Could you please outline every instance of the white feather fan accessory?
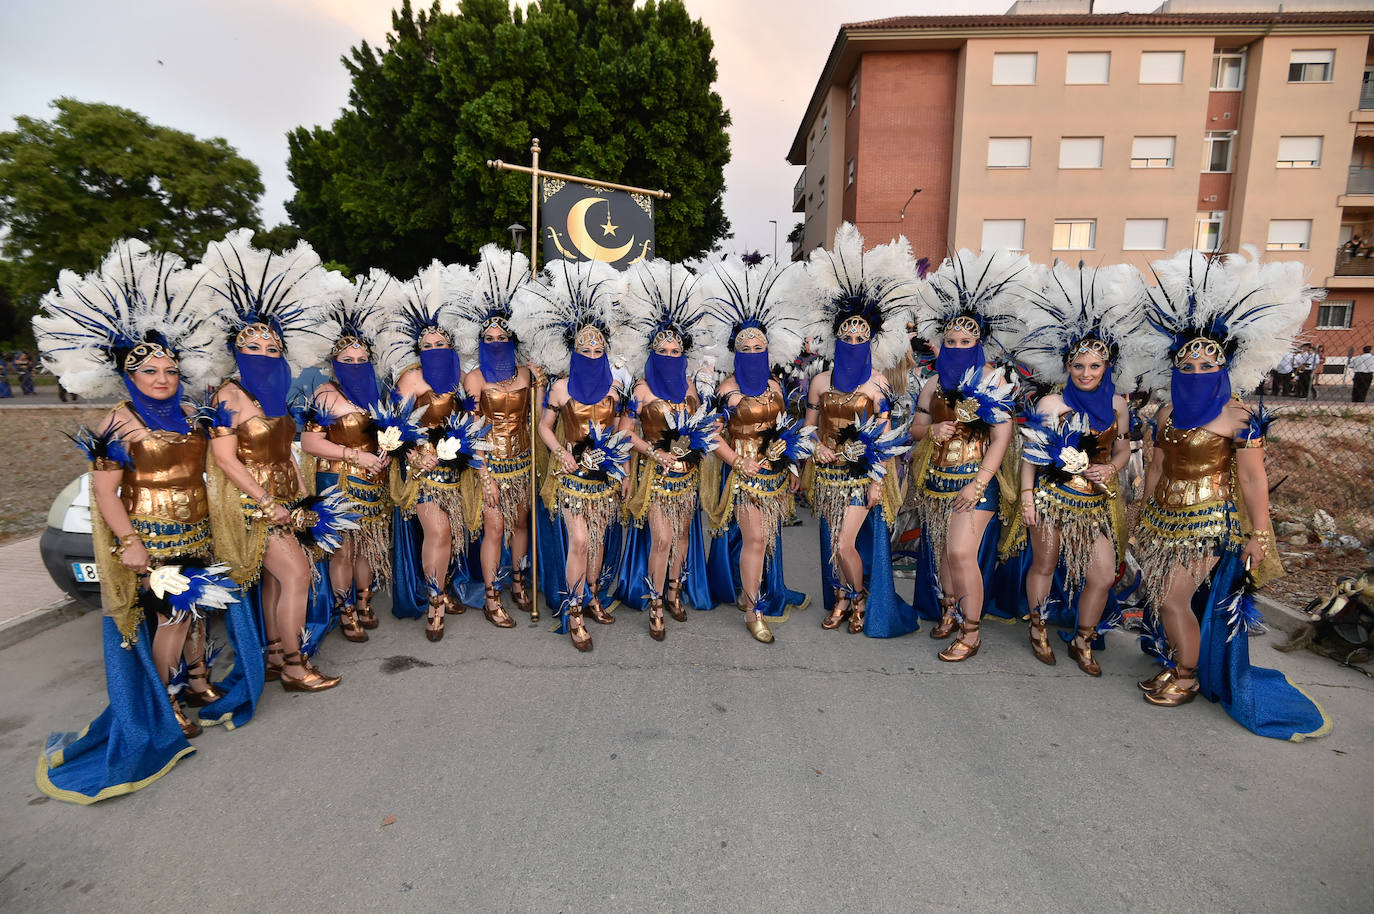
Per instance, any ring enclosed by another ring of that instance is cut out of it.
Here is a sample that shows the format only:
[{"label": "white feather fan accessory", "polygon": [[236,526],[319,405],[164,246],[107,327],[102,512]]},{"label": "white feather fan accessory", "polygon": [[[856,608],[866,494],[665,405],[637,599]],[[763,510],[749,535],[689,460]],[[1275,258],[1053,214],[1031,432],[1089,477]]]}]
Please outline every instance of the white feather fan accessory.
[{"label": "white feather fan accessory", "polygon": [[911,348],[906,324],[914,318],[917,290],[916,265],[908,240],[903,236],[865,252],[863,237],[854,225],[844,222],[837,231],[831,251],[819,248],[813,251],[806,267],[812,295],[810,322],[804,336],[820,338],[820,355],[832,360],[839,327],[847,320],[861,317],[870,328],[870,349],[873,369],[880,371],[893,367]]},{"label": "white feather fan accessory", "polygon": [[938,350],[948,325],[961,318],[972,320],[979,327],[981,343],[986,347],[990,342],[1004,353],[1012,351],[1021,337],[1022,325],[1017,313],[1028,291],[1040,285],[1039,274],[1045,268],[1033,266],[1027,256],[1004,249],[985,250],[978,254],[963,248],[949,257],[918,284],[919,304],[916,317],[918,331],[925,340]]},{"label": "white feather fan accessory", "polygon": [[735,339],[741,330],[752,327],[762,329],[767,336],[770,361],[774,367],[790,365],[801,351],[807,322],[808,281],[802,264],[781,264],[766,256],[757,264],[747,265],[735,255],[714,264],[702,278],[708,329],[716,369],[727,374],[733,373]]},{"label": "white feather fan accessory", "polygon": [[[338,282],[322,266],[317,253],[304,241],[282,255],[252,247],[253,230],[237,228],[219,241],[210,243],[198,267],[204,271],[194,301],[204,312],[219,315],[224,336],[220,345],[232,357],[237,333],[253,324],[265,324],[279,335],[293,374],[322,363],[333,341],[319,331],[314,316],[321,300],[326,300]],[[232,371],[232,358],[225,368]]]},{"label": "white feather fan accessory", "polygon": [[[490,321],[501,321],[509,327],[513,300],[518,290],[531,281],[528,256],[520,252],[513,252],[489,243],[481,249],[478,265],[473,269],[473,280],[468,293],[455,309],[457,338],[455,344],[466,362],[477,360],[480,337]],[[517,335],[517,363],[528,358],[528,343]]]},{"label": "white feather fan accessory", "polygon": [[1123,264],[1095,268],[1056,261],[1052,267],[1040,272],[1041,286],[1028,292],[1022,313],[1026,331],[1014,354],[1017,361],[1025,365],[1039,381],[1050,384],[1067,383],[1066,361],[1084,344],[1099,343],[1112,367],[1113,382],[1126,393],[1148,366],[1147,335],[1140,330],[1144,320],[1141,292],[1143,283],[1136,268]]},{"label": "white feather fan accessory", "polygon": [[144,242],[127,238],[115,243],[96,271],[84,275],[62,270],[57,287],[44,296],[32,324],[42,361],[69,392],[88,397],[124,395],[123,380],[125,360],[140,345],[160,347],[177,359],[183,382],[191,389],[214,383],[225,360],[218,318],[200,311],[192,302],[198,273],[186,268],[176,255],[152,253]]},{"label": "white feather fan accessory", "polygon": [[1252,390],[1292,346],[1313,306],[1325,293],[1305,284],[1306,267],[1297,261],[1261,263],[1256,248],[1246,245],[1241,253],[1210,257],[1197,250],[1185,250],[1150,265],[1156,285],[1143,287],[1145,319],[1153,330],[1152,369],[1146,381],[1156,390],[1169,390],[1173,360],[1179,350],[1198,339],[1213,341],[1225,356],[1225,368],[1231,376],[1233,391]]},{"label": "white feather fan accessory", "polygon": [[658,336],[663,333],[673,333],[681,340],[684,354],[693,363],[699,362],[705,348],[705,329],[702,323],[706,316],[703,288],[698,276],[681,264],[658,259],[637,262],[621,274],[619,297],[622,308],[622,320],[613,330],[615,348],[623,355],[627,371],[638,378]]},{"label": "white feather fan accessory", "polygon": [[456,350],[459,345],[459,304],[470,294],[474,281],[472,271],[464,265],[446,265],[436,260],[407,281],[392,284],[394,298],[388,297],[388,314],[378,338],[385,372],[394,380],[407,369],[418,364],[419,342],[426,334],[436,331],[443,333]]},{"label": "white feather fan accessory", "polygon": [[518,290],[513,299],[511,326],[528,347],[530,361],[555,378],[568,375],[574,342],[579,332],[588,327],[595,328],[607,343],[607,357],[613,362],[627,355],[619,349],[613,329],[622,318],[616,296],[620,289],[619,275],[611,265],[598,261],[575,262],[557,261],[546,265],[538,280],[527,284]]}]

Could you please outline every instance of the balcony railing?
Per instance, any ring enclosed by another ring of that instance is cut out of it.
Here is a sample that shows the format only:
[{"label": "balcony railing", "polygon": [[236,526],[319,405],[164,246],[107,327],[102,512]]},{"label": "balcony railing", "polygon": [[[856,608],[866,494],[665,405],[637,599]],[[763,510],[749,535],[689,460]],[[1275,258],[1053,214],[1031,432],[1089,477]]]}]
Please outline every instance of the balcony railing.
[{"label": "balcony railing", "polygon": [[1349,166],[1346,194],[1374,194],[1374,166]]},{"label": "balcony railing", "polygon": [[800,200],[805,190],[806,178],[805,168],[794,186],[793,201],[794,205]]},{"label": "balcony railing", "polygon": [[1334,272],[1336,276],[1374,276],[1374,249],[1364,246],[1355,251],[1350,250],[1346,245],[1338,249]]},{"label": "balcony railing", "polygon": [[1374,109],[1374,84],[1364,84],[1362,88],[1358,107],[1362,110],[1370,110]]}]

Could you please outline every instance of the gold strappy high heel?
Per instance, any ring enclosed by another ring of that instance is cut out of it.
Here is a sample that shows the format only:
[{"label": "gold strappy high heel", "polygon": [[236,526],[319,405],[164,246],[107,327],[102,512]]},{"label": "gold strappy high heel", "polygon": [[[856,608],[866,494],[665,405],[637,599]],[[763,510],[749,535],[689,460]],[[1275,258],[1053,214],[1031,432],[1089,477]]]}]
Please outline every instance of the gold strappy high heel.
[{"label": "gold strappy high heel", "polygon": [[937,655],[940,660],[948,662],[961,662],[971,658],[977,654],[981,646],[981,638],[977,643],[969,644],[965,639],[967,635],[979,633],[980,621],[972,621],[966,620],[960,623],[960,636]]}]

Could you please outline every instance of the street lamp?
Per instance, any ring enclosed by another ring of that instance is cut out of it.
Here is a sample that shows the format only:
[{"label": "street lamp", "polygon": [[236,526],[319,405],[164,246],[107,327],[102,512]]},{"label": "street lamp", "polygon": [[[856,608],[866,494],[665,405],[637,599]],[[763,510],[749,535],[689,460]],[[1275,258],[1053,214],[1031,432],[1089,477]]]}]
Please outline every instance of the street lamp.
[{"label": "street lamp", "polygon": [[778,227],[777,220],[767,220],[773,225],[773,259],[777,261],[777,229]]},{"label": "street lamp", "polygon": [[519,251],[521,248],[521,241],[526,231],[526,227],[519,223],[514,223],[507,227],[512,239],[512,251]]},{"label": "street lamp", "polygon": [[905,211],[916,195],[923,191],[918,187],[913,190],[910,196],[902,208],[899,217],[899,221],[904,221]]}]

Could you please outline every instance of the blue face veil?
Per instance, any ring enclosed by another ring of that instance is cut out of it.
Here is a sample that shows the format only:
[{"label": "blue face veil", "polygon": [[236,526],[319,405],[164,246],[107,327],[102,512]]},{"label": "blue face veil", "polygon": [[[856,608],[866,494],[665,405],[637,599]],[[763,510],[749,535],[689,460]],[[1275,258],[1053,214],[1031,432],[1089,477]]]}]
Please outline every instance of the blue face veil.
[{"label": "blue face veil", "polygon": [[433,348],[419,351],[422,374],[425,381],[438,396],[454,391],[459,385],[460,377],[458,353],[450,348]]},{"label": "blue face veil", "polygon": [[867,341],[852,344],[837,339],[835,343],[835,355],[831,383],[832,387],[842,392],[851,392],[859,386],[868,381],[872,374],[871,342]]},{"label": "blue face veil", "polygon": [[277,417],[287,414],[287,397],[292,378],[290,368],[284,356],[270,356],[245,353],[235,349],[235,359],[238,367],[240,384],[256,400],[266,417]]},{"label": "blue face veil", "polygon": [[1070,379],[1064,388],[1063,399],[1070,410],[1088,415],[1090,428],[1095,432],[1105,431],[1115,420],[1113,401],[1115,389],[1111,373],[1111,365],[1108,363],[1101,380],[1095,389],[1088,391],[1080,388]]},{"label": "blue face veil", "polygon": [[159,400],[148,396],[139,391],[133,380],[132,373],[124,373],[123,381],[129,393],[134,411],[149,429],[184,434],[190,431],[190,421],[180,406],[184,387],[179,381],[173,394],[168,398]]},{"label": "blue face veil", "polygon": [[687,389],[686,356],[668,356],[652,350],[648,357],[644,372],[644,379],[654,396],[673,403],[683,403],[686,399]]},{"label": "blue face veil", "polygon": [[953,348],[941,344],[936,359],[936,365],[941,388],[947,392],[957,390],[965,374],[976,365],[980,370],[987,362],[981,340],[972,347],[964,348]]},{"label": "blue face veil", "polygon": [[568,379],[569,394],[580,403],[590,405],[598,403],[606,397],[614,380],[608,356],[604,352],[600,357],[592,358],[573,351],[570,358],[570,369]]},{"label": "blue face veil", "polygon": [[1211,373],[1184,373],[1175,366],[1172,371],[1171,384],[1172,423],[1175,428],[1183,430],[1204,426],[1218,417],[1231,397],[1232,392],[1229,372],[1224,368]]},{"label": "blue face veil", "polygon": [[479,364],[483,378],[489,383],[499,383],[510,379],[516,374],[515,347],[514,341],[508,340],[496,342],[489,342],[484,339],[479,341]]},{"label": "blue face veil", "polygon": [[361,363],[345,363],[331,359],[330,364],[336,382],[348,400],[355,405],[366,409],[379,401],[380,397],[379,388],[374,368],[370,361]]}]

